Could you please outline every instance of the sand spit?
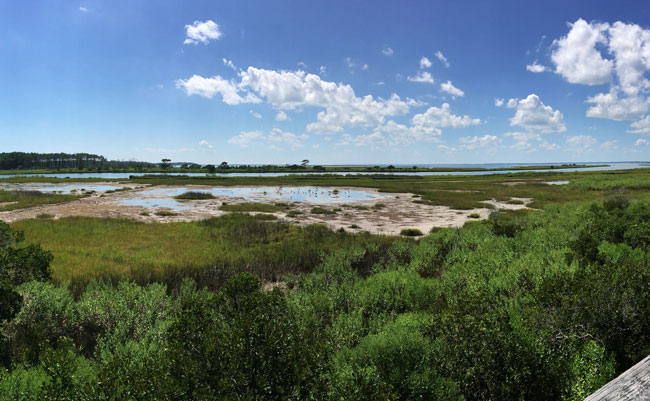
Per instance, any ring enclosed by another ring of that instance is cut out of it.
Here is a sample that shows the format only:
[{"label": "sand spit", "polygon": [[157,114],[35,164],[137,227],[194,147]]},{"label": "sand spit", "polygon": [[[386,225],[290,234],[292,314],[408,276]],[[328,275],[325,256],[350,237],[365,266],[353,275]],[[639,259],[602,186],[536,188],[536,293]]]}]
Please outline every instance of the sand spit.
[{"label": "sand spit", "polygon": [[[487,207],[469,210],[455,210],[445,206],[434,206],[415,203],[413,193],[381,193],[371,188],[361,188],[333,187],[331,191],[366,191],[372,199],[356,201],[331,199],[324,203],[294,202],[289,210],[272,213],[280,219],[301,225],[316,224],[324,224],[335,230],[342,228],[351,232],[367,231],[371,233],[397,235],[404,228],[415,228],[427,234],[433,227],[461,227],[466,221],[477,220],[468,216],[478,214],[480,219],[486,219],[494,209],[523,209],[532,199],[525,198],[511,198],[521,204],[511,204],[494,200],[485,201]],[[33,218],[43,214],[53,215],[55,219],[71,216],[129,218],[147,222],[195,221],[228,213],[218,209],[225,203],[230,205],[247,202],[260,202],[267,203],[286,202],[285,198],[266,193],[262,196],[251,195],[246,197],[218,196],[209,200],[194,200],[177,202],[169,195],[151,195],[153,188],[141,187],[132,190],[109,193],[102,192],[77,200],[61,204],[43,206],[0,213],[0,220],[7,222]],[[158,201],[155,207],[124,203],[141,197]],[[334,214],[314,214],[311,209],[318,206],[335,212]],[[209,189],[202,186],[188,185],[182,187],[188,190]],[[159,186],[154,189],[178,188]],[[161,212],[171,212],[166,215],[156,215]],[[174,207],[164,207],[167,202]]]}]

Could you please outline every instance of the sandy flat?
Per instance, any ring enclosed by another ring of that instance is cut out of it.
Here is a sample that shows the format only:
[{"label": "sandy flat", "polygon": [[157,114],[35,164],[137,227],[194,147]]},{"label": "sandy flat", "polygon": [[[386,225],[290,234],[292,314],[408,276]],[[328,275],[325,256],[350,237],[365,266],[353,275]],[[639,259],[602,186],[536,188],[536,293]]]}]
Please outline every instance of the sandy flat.
[{"label": "sandy flat", "polygon": [[[324,224],[334,229],[342,228],[352,232],[367,231],[372,233],[396,235],[404,228],[415,228],[427,234],[433,227],[460,227],[468,220],[476,220],[469,217],[470,214],[478,214],[480,219],[486,219],[493,209],[522,209],[533,199],[515,198],[524,204],[514,205],[487,199],[486,207],[470,210],[455,210],[445,206],[432,206],[412,202],[414,195],[407,193],[383,193],[371,188],[331,187],[342,192],[347,190],[362,191],[381,196],[384,198],[358,201],[343,200],[330,200],[327,204],[304,202],[293,203],[290,210],[302,212],[294,217],[288,216],[286,212],[273,213],[279,218],[299,225]],[[73,216],[128,218],[151,222],[194,221],[228,213],[219,209],[224,203],[233,204],[254,201],[267,203],[286,202],[284,198],[267,194],[247,197],[218,196],[214,199],[195,201],[184,201],[179,203],[185,210],[174,210],[162,207],[152,207],[128,205],[123,201],[150,195],[147,187],[140,187],[129,191],[110,193],[98,193],[88,197],[62,204],[42,206],[0,213],[0,219],[9,222],[24,219],[34,218],[40,214],[49,214],[59,218]],[[310,211],[315,205],[330,209],[341,208],[336,214],[314,214]],[[156,216],[155,211],[168,210],[175,212],[177,216]],[[170,196],[158,195],[149,198],[175,203]],[[190,185],[182,187],[188,190],[207,189],[203,186]],[[154,189],[179,188],[173,187],[158,186]],[[377,208],[376,204],[383,204],[382,208]],[[364,206],[361,210],[353,206]]]}]

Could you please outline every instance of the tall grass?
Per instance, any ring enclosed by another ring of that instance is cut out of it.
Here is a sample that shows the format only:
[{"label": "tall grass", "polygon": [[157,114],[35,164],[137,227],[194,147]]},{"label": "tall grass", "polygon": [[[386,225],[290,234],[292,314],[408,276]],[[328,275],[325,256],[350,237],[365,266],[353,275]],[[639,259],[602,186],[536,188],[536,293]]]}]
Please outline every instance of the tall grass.
[{"label": "tall grass", "polygon": [[14,191],[0,190],[0,211],[8,211],[32,207],[47,204],[53,204],[66,202],[78,199],[85,195],[59,194],[47,193],[36,191]]},{"label": "tall grass", "polygon": [[184,277],[192,277],[202,286],[217,289],[224,280],[238,272],[250,272],[265,280],[279,280],[287,273],[310,272],[319,262],[321,253],[353,245],[376,244],[383,247],[391,243],[395,237],[378,236],[365,233],[355,234],[334,232],[321,225],[302,227],[239,213],[212,218],[198,222],[146,223],[125,219],[105,219],[73,217],[56,220],[33,219],[16,222],[13,226],[25,232],[27,241],[37,243],[53,253],[52,278],[56,283],[70,282],[73,289],[79,291],[94,278],[116,282],[127,279],[141,284],[164,282],[171,288],[177,288]]}]

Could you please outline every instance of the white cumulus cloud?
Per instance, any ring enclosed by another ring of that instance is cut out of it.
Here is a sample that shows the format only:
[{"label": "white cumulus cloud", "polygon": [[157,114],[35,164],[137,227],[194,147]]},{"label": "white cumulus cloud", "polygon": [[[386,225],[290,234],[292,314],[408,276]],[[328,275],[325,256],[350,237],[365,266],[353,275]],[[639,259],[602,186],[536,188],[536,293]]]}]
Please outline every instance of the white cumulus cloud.
[{"label": "white cumulus cloud", "polygon": [[432,75],[429,72],[425,71],[421,71],[416,75],[407,77],[407,80],[412,82],[427,83],[434,84],[434,79]]},{"label": "white cumulus cloud", "polygon": [[587,23],[583,18],[570,25],[571,29],[567,35],[553,42],[554,49],[551,55],[551,59],[555,65],[555,72],[565,78],[568,82],[591,85],[597,85],[610,82],[612,78],[613,61],[602,57],[601,53],[596,48],[596,44],[607,44],[605,33],[609,24]]},{"label": "white cumulus cloud", "polygon": [[194,21],[193,25],[186,25],[186,38],[183,44],[193,44],[195,45],[199,43],[207,44],[211,40],[218,40],[222,35],[217,24],[213,20],[208,20],[203,22],[199,21]]},{"label": "white cumulus cloud", "polygon": [[635,146],[639,146],[638,147],[642,146],[646,146],[650,145],[650,142],[648,140],[644,139],[637,139],[636,143],[635,141]]},{"label": "white cumulus cloud", "polygon": [[648,99],[640,96],[628,97],[619,97],[616,90],[612,88],[609,93],[600,93],[594,96],[588,98],[586,102],[594,104],[587,110],[586,115],[589,117],[610,119],[619,121],[624,120],[630,120],[638,118],[647,112],[648,108]]},{"label": "white cumulus cloud", "polygon": [[500,107],[504,106],[505,102],[503,98],[495,98],[494,101],[495,107]]},{"label": "white cumulus cloud", "polygon": [[431,61],[426,57],[424,55],[420,60],[420,68],[423,69],[430,68],[432,65]]},{"label": "white cumulus cloud", "polygon": [[382,50],[382,54],[386,56],[392,56],[394,53],[393,49],[385,45],[383,49]]},{"label": "white cumulus cloud", "polygon": [[201,140],[199,143],[200,146],[207,149],[213,149],[213,145],[212,145],[206,140]]},{"label": "white cumulus cloud", "polygon": [[634,129],[628,131],[628,133],[645,134],[650,134],[650,115],[648,115],[643,118],[630,124],[630,127]]},{"label": "white cumulus cloud", "polygon": [[445,83],[441,83],[441,90],[453,96],[457,96],[460,97],[464,96],[464,92],[458,88],[456,87],[449,80]]},{"label": "white cumulus cloud", "polygon": [[434,55],[435,55],[438,60],[444,64],[447,69],[448,67],[449,69],[450,65],[447,59],[439,49]]},{"label": "white cumulus cloud", "polygon": [[261,100],[249,92],[243,96],[239,92],[239,88],[233,81],[225,80],[219,75],[210,78],[206,78],[196,75],[194,75],[186,80],[178,79],[176,83],[177,88],[184,89],[187,95],[196,95],[207,98],[213,98],[216,94],[220,94],[224,103],[231,105],[236,105],[242,103],[259,103]]},{"label": "white cumulus cloud", "polygon": [[236,145],[245,148],[255,143],[260,139],[264,137],[263,133],[260,131],[242,131],[236,136],[229,139],[228,143]]},{"label": "white cumulus cloud", "polygon": [[537,61],[535,61],[531,64],[528,64],[526,67],[527,70],[534,73],[538,73],[545,72],[547,69],[548,68],[544,66],[537,63]]},{"label": "white cumulus cloud", "polygon": [[283,111],[281,110],[276,114],[275,119],[277,121],[286,121],[290,119],[289,116]]},{"label": "white cumulus cloud", "polygon": [[492,135],[487,135],[487,134],[481,137],[477,136],[460,137],[459,142],[461,143],[460,148],[468,150],[485,149],[489,151],[491,150],[493,151],[500,145],[502,141],[499,137]]},{"label": "white cumulus cloud", "polygon": [[566,131],[566,127],[563,122],[563,114],[558,110],[553,110],[551,106],[544,105],[536,94],[530,94],[527,98],[519,100],[511,99],[508,102],[508,107],[513,106],[516,110],[515,114],[511,119],[511,126],[520,127],[527,131],[540,133],[544,134],[556,132],[562,132]]},{"label": "white cumulus cloud", "polygon": [[592,146],[598,143],[596,139],[589,135],[579,135],[575,136],[568,136],[566,139],[567,150],[576,153],[583,153],[588,152],[592,150]]}]

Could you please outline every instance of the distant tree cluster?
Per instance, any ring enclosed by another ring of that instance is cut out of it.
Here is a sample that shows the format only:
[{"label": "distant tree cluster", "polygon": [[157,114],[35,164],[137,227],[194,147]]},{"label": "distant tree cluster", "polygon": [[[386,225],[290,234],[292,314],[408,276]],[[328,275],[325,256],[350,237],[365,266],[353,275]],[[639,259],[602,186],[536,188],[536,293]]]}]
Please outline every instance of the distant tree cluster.
[{"label": "distant tree cluster", "polygon": [[104,156],[95,154],[83,153],[76,153],[72,154],[64,153],[45,153],[5,152],[0,154],[0,170],[16,170],[39,169],[77,169],[82,170],[86,169],[109,168],[136,168],[151,167],[155,164],[145,162],[135,161],[129,161],[107,160]]}]

